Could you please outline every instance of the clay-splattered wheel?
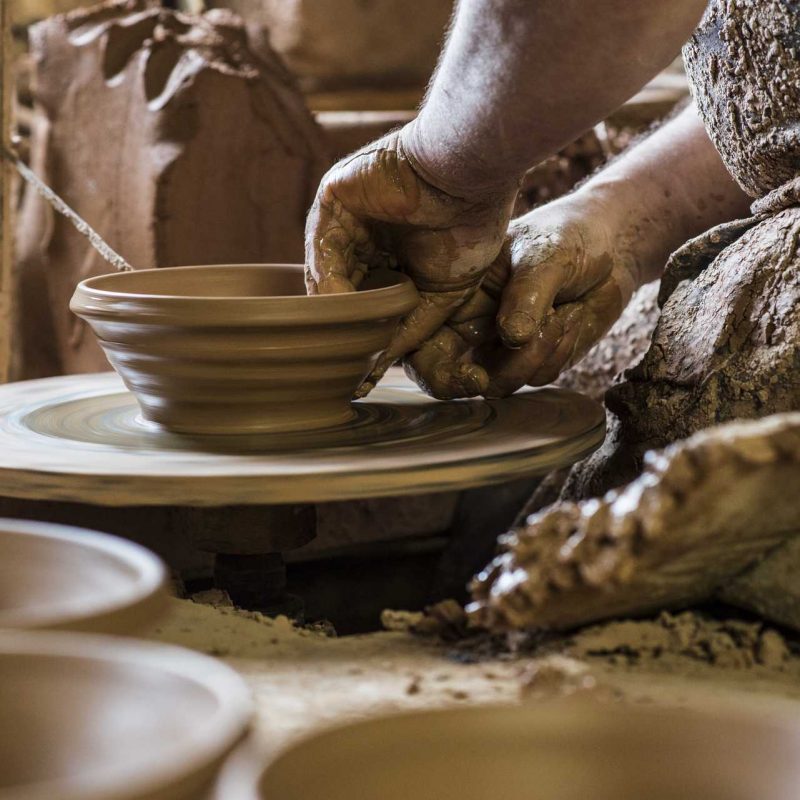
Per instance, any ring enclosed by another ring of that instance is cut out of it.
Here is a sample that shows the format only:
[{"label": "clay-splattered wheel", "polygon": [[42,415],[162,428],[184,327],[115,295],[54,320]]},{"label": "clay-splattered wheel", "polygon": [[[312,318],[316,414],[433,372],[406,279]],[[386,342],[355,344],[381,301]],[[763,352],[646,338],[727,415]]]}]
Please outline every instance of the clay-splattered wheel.
[{"label": "clay-splattered wheel", "polygon": [[257,436],[176,436],[143,420],[134,399],[114,373],[60,377],[0,386],[0,495],[19,498],[75,501],[100,505],[169,505],[196,506],[290,504],[418,493],[479,486],[547,472],[569,464],[594,451],[604,436],[604,412],[598,403],[566,390],[548,389],[524,392],[502,401],[465,401],[442,403],[428,398],[396,370],[367,399],[355,405],[356,419],[345,425],[322,430]]}]

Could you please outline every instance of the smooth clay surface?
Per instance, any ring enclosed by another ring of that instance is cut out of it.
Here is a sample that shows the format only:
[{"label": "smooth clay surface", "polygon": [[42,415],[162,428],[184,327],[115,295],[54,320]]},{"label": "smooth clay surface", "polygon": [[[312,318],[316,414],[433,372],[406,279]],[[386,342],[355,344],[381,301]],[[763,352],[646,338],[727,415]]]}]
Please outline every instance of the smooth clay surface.
[{"label": "smooth clay surface", "polygon": [[149,627],[166,609],[168,598],[166,570],[158,558],[140,546],[113,536],[61,525],[0,519],[0,629],[42,629],[80,631],[121,635],[140,632]]},{"label": "smooth clay surface", "polygon": [[421,800],[483,800],[491,796],[507,800],[586,800],[675,800],[790,800],[800,777],[796,754],[800,741],[800,729],[787,718],[750,718],[746,713],[717,713],[646,707],[611,707],[575,699],[525,708],[490,707],[414,713],[363,722],[322,733],[294,746],[269,765],[261,775],[244,761],[230,763],[218,796],[219,800],[302,800],[306,798],[398,800],[412,796]]},{"label": "smooth clay surface", "polygon": [[83,634],[6,632],[0,639],[0,800],[185,800],[196,798],[213,777],[220,763],[245,732],[251,718],[251,700],[243,681],[229,668],[209,658],[178,648]]},{"label": "smooth clay surface", "polygon": [[111,274],[89,279],[79,284],[71,303],[72,310],[90,324],[109,360],[137,398],[145,418],[173,432],[200,434],[241,434],[318,429],[344,424],[355,417],[349,400],[388,343],[400,319],[414,308],[419,298],[411,282],[398,273],[371,274],[359,292],[306,297],[301,265],[225,265],[202,267],[184,267]]}]

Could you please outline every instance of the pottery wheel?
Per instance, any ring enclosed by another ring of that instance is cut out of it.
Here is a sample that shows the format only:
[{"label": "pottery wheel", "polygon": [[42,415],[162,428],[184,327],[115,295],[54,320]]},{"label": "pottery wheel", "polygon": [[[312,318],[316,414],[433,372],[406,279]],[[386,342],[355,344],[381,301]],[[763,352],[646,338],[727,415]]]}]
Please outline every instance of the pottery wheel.
[{"label": "pottery wheel", "polygon": [[425,396],[398,370],[394,370],[368,398],[353,405],[354,419],[346,425],[317,431],[251,436],[179,436],[164,431],[142,418],[135,400],[115,373],[67,376],[0,386],[0,495],[19,498],[73,501],[103,505],[217,505],[304,503],[463,489],[539,474],[571,464],[599,447],[604,435],[604,414],[601,405],[576,393],[558,389],[531,390],[500,401],[473,400],[442,403]]}]

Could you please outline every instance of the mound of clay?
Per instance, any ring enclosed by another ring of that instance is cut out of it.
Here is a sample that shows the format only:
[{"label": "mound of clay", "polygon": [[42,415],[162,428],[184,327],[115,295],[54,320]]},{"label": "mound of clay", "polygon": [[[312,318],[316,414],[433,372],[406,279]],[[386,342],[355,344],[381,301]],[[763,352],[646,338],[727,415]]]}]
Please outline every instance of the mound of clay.
[{"label": "mound of clay", "polygon": [[[178,14],[142,0],[122,0],[46,20],[31,30],[37,108],[32,145],[32,167],[136,268],[215,263],[296,262],[302,259],[304,217],[328,162],[322,136],[292,79],[275,55],[265,50],[255,57],[240,19],[220,10],[196,18]],[[70,314],[67,304],[78,280],[109,271],[87,242],[47,208],[36,194],[28,191],[18,224],[19,301],[16,378],[107,369],[105,359],[85,325]]]},{"label": "mound of clay", "polygon": [[[674,615],[664,612],[655,620],[613,622],[579,631],[568,644],[567,653],[571,656],[588,660],[601,659],[613,665],[649,662],[660,667],[665,671],[681,673],[686,669],[686,660],[712,665],[724,670],[745,670],[760,667],[779,669],[790,664],[791,652],[781,633],[757,623],[731,619],[714,620],[689,611]],[[798,664],[792,661],[791,665],[795,670]]]}]

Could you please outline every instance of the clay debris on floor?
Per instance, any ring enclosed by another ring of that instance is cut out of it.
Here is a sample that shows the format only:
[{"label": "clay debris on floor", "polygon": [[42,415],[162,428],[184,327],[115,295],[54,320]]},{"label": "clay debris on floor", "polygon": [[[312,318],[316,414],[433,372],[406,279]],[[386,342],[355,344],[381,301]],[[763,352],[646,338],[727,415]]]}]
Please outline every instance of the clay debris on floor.
[{"label": "clay debris on floor", "polygon": [[258,708],[256,729],[267,746],[276,748],[315,729],[390,711],[475,704],[527,702],[577,692],[591,692],[603,701],[696,703],[697,691],[710,698],[735,696],[737,702],[757,701],[762,707],[800,701],[800,656],[796,643],[773,629],[754,622],[732,619],[717,620],[694,612],[661,615],[654,619],[616,622],[590,627],[571,635],[524,643],[514,650],[491,643],[445,641],[436,636],[408,633],[408,622],[419,622],[419,615],[387,614],[384,618],[395,630],[338,638],[326,625],[299,629],[284,617],[272,618],[232,607],[218,594],[191,600],[174,600],[169,617],[152,633],[152,638],[185,646],[220,658],[240,672],[252,687]]}]

